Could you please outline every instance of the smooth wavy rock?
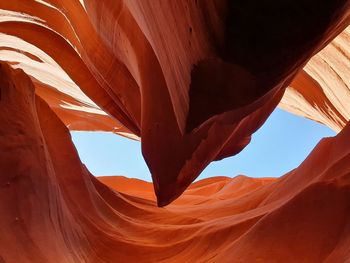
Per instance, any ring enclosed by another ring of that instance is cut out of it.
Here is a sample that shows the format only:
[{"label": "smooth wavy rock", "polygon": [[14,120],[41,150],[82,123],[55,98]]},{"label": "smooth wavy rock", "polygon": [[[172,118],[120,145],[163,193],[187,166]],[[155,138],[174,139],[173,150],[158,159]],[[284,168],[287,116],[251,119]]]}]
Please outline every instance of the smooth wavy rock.
[{"label": "smooth wavy rock", "polygon": [[[282,1],[212,0],[2,0],[0,6],[0,65],[0,263],[105,262],[346,262],[350,256],[349,208],[350,196],[349,51],[350,0],[286,0]],[[278,104],[290,111],[323,123],[340,132],[336,137],[323,139],[309,156],[299,167],[280,178],[255,179],[243,176],[233,178],[215,177],[191,184],[209,163],[239,153],[250,141],[250,137],[265,121]],[[143,154],[152,174],[153,184],[123,177],[94,178],[80,161],[68,130],[107,131],[141,141]]]},{"label": "smooth wavy rock", "polygon": [[347,123],[350,119],[350,109],[349,105],[350,99],[350,27],[348,27],[324,49],[313,57],[304,68],[296,77],[286,91],[279,106],[286,110],[319,122],[325,124],[337,132],[339,132]]},{"label": "smooth wavy rock", "polygon": [[[323,139],[304,162],[299,167],[280,178],[255,179],[244,176],[232,178],[218,177],[202,180],[191,185],[181,197],[165,208],[159,208],[150,183],[120,177],[95,179],[81,163],[67,128],[47,104],[34,91],[34,85],[28,76],[20,69],[11,69],[7,64],[1,64],[0,71],[1,98],[0,103],[0,212],[0,260],[7,263],[58,262],[298,262],[345,262],[350,256],[350,208],[350,122],[336,137]],[[114,190],[104,184],[110,185]]]},{"label": "smooth wavy rock", "polygon": [[[326,0],[321,5],[315,0],[259,1],[197,0],[170,1],[136,0],[12,0],[0,2],[0,59],[7,61],[16,68],[22,68],[33,80],[38,95],[45,100],[70,129],[111,131],[136,139],[141,138],[143,155],[150,169],[159,206],[168,204],[179,196],[211,161],[221,159],[238,153],[249,143],[251,134],[259,128],[280,101],[286,87],[292,82],[291,93],[302,92],[296,102],[287,98],[289,106],[311,103],[316,110],[312,109],[312,118],[330,124],[329,119],[333,117],[338,129],[344,126],[348,113],[343,108],[345,101],[337,102],[333,95],[327,95],[325,89],[333,82],[319,83],[320,87],[303,79],[307,76],[321,82],[315,75],[323,68],[315,57],[317,70],[312,70],[313,61],[300,73],[306,62],[349,25],[349,0]],[[313,116],[325,110],[320,106],[327,98],[322,98],[320,103],[311,102],[323,91],[330,102],[332,110],[322,119]],[[334,71],[346,70],[340,76],[348,72],[339,62]],[[305,110],[301,113],[305,115],[311,110]],[[336,88],[343,93],[345,89]]]}]

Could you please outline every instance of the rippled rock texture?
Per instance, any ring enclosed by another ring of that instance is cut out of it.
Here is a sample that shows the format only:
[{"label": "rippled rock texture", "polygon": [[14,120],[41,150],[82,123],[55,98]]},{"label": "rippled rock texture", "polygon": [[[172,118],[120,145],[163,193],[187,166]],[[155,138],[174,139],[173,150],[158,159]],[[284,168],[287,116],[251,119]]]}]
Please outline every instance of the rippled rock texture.
[{"label": "rippled rock texture", "polygon": [[[349,0],[339,0],[276,1],[181,0],[175,1],[147,0],[12,0],[0,2],[0,58],[3,62],[0,71],[0,196],[1,226],[0,261],[9,262],[344,262],[350,255],[349,215],[350,133],[350,75]],[[259,128],[278,104],[288,110],[323,123],[340,132],[336,137],[324,139],[298,168],[278,179],[254,179],[242,176],[231,179],[223,177],[208,179],[191,184],[209,163],[239,153],[250,141],[250,136]],[[95,179],[81,163],[71,140],[68,129],[109,131],[134,139],[141,139],[143,154],[152,174],[153,186],[145,182],[117,177]]]}]

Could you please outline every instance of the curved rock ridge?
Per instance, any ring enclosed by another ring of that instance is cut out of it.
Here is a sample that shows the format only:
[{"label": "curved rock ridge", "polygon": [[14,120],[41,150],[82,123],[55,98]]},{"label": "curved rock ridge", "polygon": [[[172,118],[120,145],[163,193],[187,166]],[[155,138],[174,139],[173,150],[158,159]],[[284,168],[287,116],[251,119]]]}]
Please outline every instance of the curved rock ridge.
[{"label": "curved rock ridge", "polygon": [[[346,43],[342,40],[338,50],[343,56],[340,62],[331,61],[334,53],[328,54],[326,50],[318,55],[302,70],[308,60],[329,43],[349,25],[349,0],[325,0],[321,6],[316,0],[283,1],[209,0],[158,1],[150,0],[12,0],[0,2],[0,59],[7,61],[15,68],[21,68],[33,79],[37,95],[44,99],[69,128],[75,130],[101,130],[110,131],[142,141],[142,152],[151,172],[159,207],[166,205],[181,195],[210,162],[237,154],[249,143],[250,137],[264,122],[279,102],[287,86],[292,83],[284,104],[309,117],[325,123],[336,129],[343,127],[349,116],[345,106],[349,96],[340,96],[348,91],[346,82],[348,70],[343,64],[348,62]],[[324,60],[327,65],[336,65],[325,81],[321,81],[324,67],[318,58],[326,54]],[[330,93],[335,75],[339,76],[336,89],[339,95],[335,96]],[[325,98],[318,102],[319,94],[324,94]],[[305,101],[314,108],[307,110]],[[338,47],[339,38],[332,45]],[[298,109],[299,104],[304,110]]]},{"label": "curved rock ridge", "polygon": [[13,69],[3,62],[0,67],[0,172],[0,213],[0,260],[7,263],[58,262],[280,262],[345,262],[350,256],[350,165],[350,122],[345,126],[337,136],[321,140],[306,160],[298,167],[280,178],[214,177],[196,182],[189,187],[181,197],[166,207],[159,208],[150,183],[123,177],[94,178],[80,161],[67,128],[43,99],[35,94],[35,87],[29,77],[20,69]]},{"label": "curved rock ridge", "polygon": [[313,57],[304,68],[296,77],[286,91],[279,106],[286,110],[325,124],[337,132],[343,128],[350,119],[350,110],[349,106],[350,96],[350,27],[348,27],[324,49]]}]

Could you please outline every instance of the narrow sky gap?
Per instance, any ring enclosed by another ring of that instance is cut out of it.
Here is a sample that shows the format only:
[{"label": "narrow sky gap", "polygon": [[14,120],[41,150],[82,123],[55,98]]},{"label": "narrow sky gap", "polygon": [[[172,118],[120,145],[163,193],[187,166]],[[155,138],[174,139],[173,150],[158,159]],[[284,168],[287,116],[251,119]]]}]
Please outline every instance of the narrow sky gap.
[{"label": "narrow sky gap", "polygon": [[[335,132],[323,125],[307,119],[291,114],[280,109],[276,109],[266,122],[263,127],[254,134],[251,143],[238,155],[216,162],[211,163],[202,173],[198,179],[201,179],[213,176],[228,176],[232,177],[241,174],[247,175],[253,177],[276,177],[282,175],[298,166],[307,156],[319,141],[324,137],[334,136]],[[129,177],[138,178],[147,181],[151,181],[151,176],[142,156],[140,143],[122,137],[111,133],[89,132],[72,132],[72,136],[82,161],[94,175],[98,176],[105,175],[121,175]]]}]

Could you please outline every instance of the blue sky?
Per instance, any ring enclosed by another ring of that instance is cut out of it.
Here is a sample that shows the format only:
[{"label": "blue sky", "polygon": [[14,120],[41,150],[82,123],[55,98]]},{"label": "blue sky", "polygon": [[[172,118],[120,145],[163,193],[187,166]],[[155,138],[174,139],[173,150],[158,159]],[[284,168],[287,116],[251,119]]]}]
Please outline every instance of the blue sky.
[{"label": "blue sky", "polygon": [[[280,109],[276,109],[262,127],[253,136],[251,143],[238,155],[216,162],[211,163],[200,175],[199,179],[214,176],[232,176],[242,174],[254,177],[273,177],[282,175],[296,167],[305,159],[321,138],[335,135],[335,133],[327,127],[313,121],[291,114]],[[122,137],[111,133],[89,132],[72,132],[73,140],[78,150],[81,159],[94,175],[122,175],[142,179],[147,181],[151,181],[151,177],[148,169],[142,157],[140,143]]]}]

